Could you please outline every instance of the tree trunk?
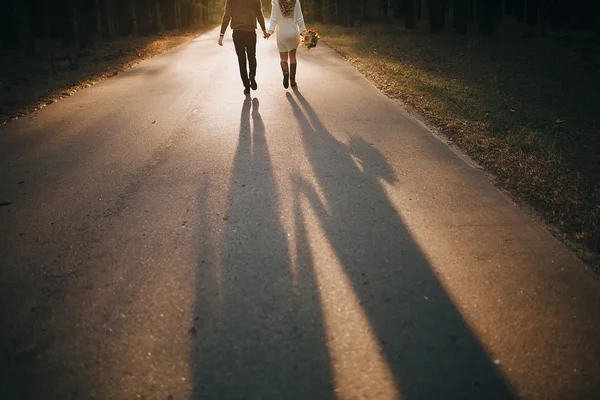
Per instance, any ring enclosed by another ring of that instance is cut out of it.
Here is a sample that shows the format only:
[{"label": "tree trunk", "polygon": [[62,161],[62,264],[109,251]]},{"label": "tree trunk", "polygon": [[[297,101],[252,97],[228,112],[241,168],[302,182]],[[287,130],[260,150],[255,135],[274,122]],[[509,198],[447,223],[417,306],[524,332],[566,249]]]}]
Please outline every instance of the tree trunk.
[{"label": "tree trunk", "polygon": [[468,30],[468,10],[469,12],[468,4],[468,0],[454,0],[453,19],[454,28],[457,34],[467,34]]},{"label": "tree trunk", "polygon": [[572,8],[569,3],[569,0],[552,0],[549,5],[550,9],[550,13],[551,27],[555,29],[567,27],[571,22],[573,13]]},{"label": "tree trunk", "polygon": [[346,1],[348,9],[347,16],[347,25],[345,26],[353,27],[355,26],[358,19],[359,11],[359,0],[348,0]]},{"label": "tree trunk", "polygon": [[[202,22],[204,23],[208,23],[209,11],[209,4],[208,0],[201,0],[202,8]],[[316,11],[319,20],[322,20],[322,14],[318,11]],[[318,9],[322,11],[322,7],[319,5]]]},{"label": "tree trunk", "polygon": [[71,0],[71,20],[73,40],[73,46],[77,51],[80,47],[79,38],[80,36],[79,31],[79,20],[77,4],[77,0]]},{"label": "tree trunk", "polygon": [[156,31],[157,29],[154,25],[153,11],[153,7],[151,7],[151,3],[150,5],[151,0],[145,0],[145,5],[146,21],[145,25],[146,25],[145,33],[148,35]]},{"label": "tree trunk", "polygon": [[403,0],[403,12],[405,20],[405,29],[416,29],[416,24],[415,7],[414,0]]},{"label": "tree trunk", "polygon": [[20,55],[23,57],[29,57],[35,55],[35,42],[32,30],[30,18],[31,5],[27,2],[21,0],[17,0],[15,7],[17,26],[19,49]]},{"label": "tree trunk", "polygon": [[532,25],[536,25],[538,22],[538,0],[527,0],[525,14],[526,12],[526,20],[528,24]]},{"label": "tree trunk", "polygon": [[111,5],[109,4],[109,0],[104,0],[103,5],[101,11],[102,20],[103,38],[104,40],[109,41],[112,39],[113,35],[111,15]]},{"label": "tree trunk", "polygon": [[359,17],[361,22],[368,21],[369,17],[369,4],[368,0],[361,0],[360,5],[360,10]]},{"label": "tree trunk", "polygon": [[478,0],[468,0],[469,5],[468,18],[468,22],[473,22],[477,20],[477,6],[476,1]]},{"label": "tree trunk", "polygon": [[503,10],[503,1],[505,0],[498,0],[496,3],[496,11],[497,19],[501,21],[504,15]]},{"label": "tree trunk", "polygon": [[329,23],[333,21],[335,21],[334,14],[335,16],[335,9],[336,3],[332,0],[322,0],[321,4],[322,10],[321,9],[322,21],[324,23]]},{"label": "tree trunk", "polygon": [[480,21],[479,28],[479,33],[486,35],[491,35],[495,34],[496,30],[496,0],[479,0],[478,4],[479,8]]},{"label": "tree trunk", "polygon": [[131,33],[134,37],[138,35],[138,25],[137,14],[135,4],[135,0],[128,0],[128,10],[130,15],[131,21]]},{"label": "tree trunk", "polygon": [[336,0],[336,20],[339,25],[347,26],[347,0]]},{"label": "tree trunk", "polygon": [[163,32],[164,29],[161,17],[161,13],[160,4],[158,0],[154,0],[155,6],[155,15],[154,13],[155,19],[155,23],[157,31],[162,32]]},{"label": "tree trunk", "polygon": [[523,22],[525,18],[525,1],[530,2],[527,0],[512,0],[513,4],[513,7],[514,15],[518,22]]},{"label": "tree trunk", "polygon": [[97,34],[101,37],[103,36],[102,21],[102,13],[101,0],[94,0],[94,11],[96,22],[96,30]]},{"label": "tree trunk", "polygon": [[514,4],[515,0],[505,0],[504,5],[504,11],[505,15],[514,15]]},{"label": "tree trunk", "polygon": [[445,17],[443,0],[429,0],[429,12],[430,32],[437,32],[443,30],[445,26]]},{"label": "tree trunk", "polygon": [[194,17],[193,19],[194,14],[189,0],[187,2],[183,1],[180,4],[180,13],[182,21],[182,25],[185,29],[191,26],[193,22]]},{"label": "tree trunk", "polygon": [[339,13],[338,9],[340,4],[342,0],[328,0],[328,18],[329,18],[328,22],[333,23],[340,23],[338,15]]},{"label": "tree trunk", "polygon": [[[403,13],[402,9],[403,5],[402,4],[402,0],[390,0],[391,12],[391,17],[396,18],[394,19],[399,19],[403,17]],[[390,15],[390,11],[388,6],[387,15]]]}]

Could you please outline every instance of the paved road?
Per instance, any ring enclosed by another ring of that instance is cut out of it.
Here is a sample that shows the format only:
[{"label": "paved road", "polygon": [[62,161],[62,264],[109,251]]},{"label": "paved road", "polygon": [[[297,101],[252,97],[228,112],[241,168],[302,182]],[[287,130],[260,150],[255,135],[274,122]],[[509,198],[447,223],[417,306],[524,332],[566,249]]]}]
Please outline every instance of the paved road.
[{"label": "paved road", "polygon": [[2,399],[526,399],[593,399],[600,394],[600,281],[563,247],[491,185],[483,172],[463,160],[396,104],[383,96],[349,64],[324,46],[300,53],[298,92],[281,88],[275,41],[259,41],[259,91],[243,96],[231,40],[219,49],[214,32],[0,129],[0,385]]}]

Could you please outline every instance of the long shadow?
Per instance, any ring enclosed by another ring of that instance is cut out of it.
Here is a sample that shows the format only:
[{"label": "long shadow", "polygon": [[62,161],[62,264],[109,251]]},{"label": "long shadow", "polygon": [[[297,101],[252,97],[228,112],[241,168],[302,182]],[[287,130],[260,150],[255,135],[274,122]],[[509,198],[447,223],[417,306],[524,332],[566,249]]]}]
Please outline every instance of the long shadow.
[{"label": "long shadow", "polygon": [[396,184],[393,169],[379,151],[357,136],[347,145],[337,140],[322,124],[306,99],[296,90],[296,99],[288,92],[287,97],[300,128],[303,144],[315,178],[327,206],[320,199],[314,186],[305,180],[296,180],[296,196],[308,199],[358,298],[365,314],[381,346],[383,355],[395,379],[403,400],[420,399],[508,399],[516,397],[474,334],[467,325],[425,258],[387,196],[380,180]]},{"label": "long shadow", "polygon": [[[265,128],[258,109],[259,100],[247,97],[242,106],[238,145],[227,194],[226,215],[218,215],[218,222],[210,217],[210,209],[200,210],[202,228],[207,236],[200,239],[199,248],[196,311],[196,323],[193,330],[196,340],[191,362],[194,367],[194,399],[323,399],[334,398],[331,383],[330,361],[325,342],[318,293],[308,255],[293,254],[280,218],[277,189],[265,136]],[[210,244],[210,234],[221,231],[221,235],[216,244]],[[301,242],[305,236],[301,230],[297,232]],[[294,268],[301,270],[294,275]]]}]

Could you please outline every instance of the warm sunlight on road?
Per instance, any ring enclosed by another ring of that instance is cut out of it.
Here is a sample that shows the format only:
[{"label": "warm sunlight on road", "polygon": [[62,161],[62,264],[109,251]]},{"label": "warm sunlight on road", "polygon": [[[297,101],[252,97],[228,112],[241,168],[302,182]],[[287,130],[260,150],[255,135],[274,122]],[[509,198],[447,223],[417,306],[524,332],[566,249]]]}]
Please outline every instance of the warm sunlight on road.
[{"label": "warm sunlight on road", "polygon": [[341,400],[360,398],[365,399],[400,399],[393,374],[385,358],[376,335],[372,328],[348,277],[330,245],[308,201],[303,201],[305,211],[299,216],[306,219],[303,223],[307,228],[307,234],[312,262],[315,272],[323,315],[327,345],[331,359],[337,398]]},{"label": "warm sunlight on road", "polygon": [[491,399],[587,399],[598,393],[600,368],[598,281],[561,245],[492,186],[484,172],[468,164],[395,103],[386,98],[340,56],[321,44],[314,50],[299,50],[298,91],[282,89],[276,42],[260,40],[258,47],[258,90],[244,97],[231,37],[219,48],[215,29],[192,42],[0,128],[0,347],[7,354],[0,362],[0,383],[10,399],[228,399],[344,400]]}]

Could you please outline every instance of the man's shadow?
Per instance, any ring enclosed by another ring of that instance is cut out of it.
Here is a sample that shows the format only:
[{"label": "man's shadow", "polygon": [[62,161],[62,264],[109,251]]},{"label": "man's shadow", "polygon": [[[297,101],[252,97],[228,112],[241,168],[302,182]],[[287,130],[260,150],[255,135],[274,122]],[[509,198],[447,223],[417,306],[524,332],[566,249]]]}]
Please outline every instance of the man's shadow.
[{"label": "man's shadow", "polygon": [[294,178],[296,195],[309,201],[357,296],[376,337],[381,345],[383,356],[393,375],[402,399],[508,399],[516,397],[461,316],[388,198],[380,180],[397,185],[392,168],[382,154],[358,135],[351,138],[348,145],[338,141],[323,125],[306,99],[296,89],[295,96],[286,95],[301,131],[302,141],[318,187],[298,176]]},{"label": "man's shadow", "polygon": [[[194,399],[333,399],[329,356],[326,349],[317,287],[310,268],[306,268],[294,278],[286,231],[281,222],[277,189],[265,135],[265,127],[259,112],[259,101],[247,96],[242,105],[238,145],[234,160],[227,196],[226,213],[215,223],[207,201],[202,201],[201,224],[207,234],[221,231],[218,241],[212,248],[205,248],[210,238],[201,238],[199,246],[196,311],[196,321],[194,329],[195,345],[191,360],[194,367]],[[200,199],[206,198],[206,193],[201,193]],[[303,289],[298,291],[295,284]]]}]

